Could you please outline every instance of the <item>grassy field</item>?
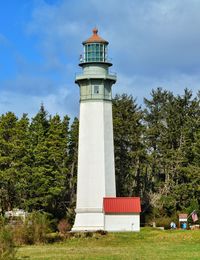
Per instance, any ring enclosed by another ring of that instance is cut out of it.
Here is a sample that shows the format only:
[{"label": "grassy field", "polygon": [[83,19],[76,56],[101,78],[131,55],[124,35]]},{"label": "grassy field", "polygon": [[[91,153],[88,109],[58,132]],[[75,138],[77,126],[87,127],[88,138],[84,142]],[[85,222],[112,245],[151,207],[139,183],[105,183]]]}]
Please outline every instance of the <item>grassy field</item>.
[{"label": "grassy field", "polygon": [[183,260],[190,259],[200,259],[200,230],[192,231],[174,230],[176,231],[164,231],[147,228],[143,228],[140,233],[110,233],[104,236],[95,234],[93,237],[81,238],[77,238],[73,237],[65,241],[66,242],[44,245],[29,246],[19,247],[17,256],[20,260],[24,259],[33,260],[55,260],[76,259],[80,260],[85,259],[89,260],[95,259],[100,260],[102,259],[111,260],[147,259],[149,260],[154,259],[179,259]]}]

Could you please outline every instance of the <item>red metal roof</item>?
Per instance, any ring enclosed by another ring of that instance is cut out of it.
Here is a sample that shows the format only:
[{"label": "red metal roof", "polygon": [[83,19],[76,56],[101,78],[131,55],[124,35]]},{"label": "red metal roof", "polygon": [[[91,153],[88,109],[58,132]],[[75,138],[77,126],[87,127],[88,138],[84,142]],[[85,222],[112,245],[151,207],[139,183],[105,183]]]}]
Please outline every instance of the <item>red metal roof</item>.
[{"label": "red metal roof", "polygon": [[96,28],[93,29],[93,34],[90,38],[83,42],[83,44],[90,43],[103,43],[107,44],[109,43],[98,35],[98,29]]},{"label": "red metal roof", "polygon": [[141,211],[140,198],[138,197],[106,197],[105,199],[104,197],[103,204],[104,212],[107,213],[140,213]]}]

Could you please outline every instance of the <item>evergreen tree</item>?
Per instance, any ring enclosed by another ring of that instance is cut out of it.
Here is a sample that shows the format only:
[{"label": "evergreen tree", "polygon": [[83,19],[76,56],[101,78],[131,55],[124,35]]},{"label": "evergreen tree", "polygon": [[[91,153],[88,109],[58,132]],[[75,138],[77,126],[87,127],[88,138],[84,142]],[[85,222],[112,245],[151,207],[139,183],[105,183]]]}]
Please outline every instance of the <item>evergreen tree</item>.
[{"label": "evergreen tree", "polygon": [[68,160],[68,166],[69,170],[67,178],[66,192],[67,210],[67,215],[68,217],[70,222],[72,222],[74,217],[74,212],[76,197],[77,174],[78,154],[78,142],[79,126],[79,122],[77,118],[75,117],[70,128],[69,137],[68,149],[69,153]]},{"label": "evergreen tree", "polygon": [[62,122],[58,115],[50,118],[42,105],[38,114],[34,117],[30,126],[31,147],[32,161],[32,171],[29,180],[31,187],[29,190],[29,199],[27,200],[27,204],[30,210],[43,210],[51,214],[55,217],[60,219],[66,215],[67,201],[66,195],[68,192],[67,188],[69,171],[68,166],[68,153],[69,131],[69,119],[66,115]]},{"label": "evergreen tree", "polygon": [[17,176],[16,189],[17,192],[15,196],[17,201],[17,205],[15,205],[19,208],[25,208],[26,202],[28,198],[29,182],[28,183],[29,177],[31,173],[31,163],[30,148],[29,127],[29,120],[27,116],[27,114],[23,114],[22,118],[17,121],[16,126],[15,148],[15,167],[17,172]]},{"label": "evergreen tree", "polygon": [[166,113],[165,108],[169,98],[172,99],[172,94],[162,90],[161,88],[155,89],[157,90],[152,90],[151,96],[153,97],[149,100],[145,98],[144,101],[146,108],[144,111],[145,115],[144,118],[146,126],[145,139],[148,151],[149,165],[149,170],[153,180],[154,180],[154,186],[156,186],[156,181],[163,177],[165,180],[165,167],[162,167],[161,163],[162,161],[163,139],[165,135],[166,121]]},{"label": "evergreen tree", "polygon": [[147,107],[145,111],[145,119],[147,127],[146,136],[145,138],[148,145],[149,152],[150,172],[154,185],[152,192],[159,194],[162,202],[164,214],[173,214],[177,210],[181,210],[190,204],[191,196],[193,197],[192,186],[193,180],[198,178],[191,178],[190,164],[193,160],[192,144],[194,139],[194,135],[198,127],[197,122],[199,107],[196,99],[192,99],[192,93],[186,89],[184,95],[175,97],[170,92],[162,91],[162,89],[157,89],[156,91],[152,91],[152,99],[150,100],[145,99],[145,103]]},{"label": "evergreen tree", "polygon": [[115,158],[116,183],[117,193],[118,196],[124,196],[141,195],[142,189],[143,162],[145,158],[145,151],[142,142],[143,129],[142,122],[142,114],[141,110],[137,106],[135,101],[132,96],[124,95],[116,95],[113,101],[113,120],[114,136]]},{"label": "evergreen tree", "polygon": [[[147,208],[146,214],[153,213],[155,217],[176,214],[176,212],[185,210],[189,212],[194,209],[198,210],[198,203],[200,203],[200,114],[200,92],[194,98],[191,91],[186,89],[183,95],[174,96],[171,92],[159,88],[152,91],[150,99],[145,99],[145,108],[143,112],[137,105],[133,97],[125,94],[116,96],[113,101],[113,118],[116,180],[117,196],[141,196],[143,205]],[[73,221],[76,193],[78,148],[78,133],[79,123],[76,117],[69,128],[69,117],[65,116],[62,121],[58,115],[50,117],[42,104],[40,110],[29,124],[28,115],[24,114],[19,120],[14,113],[9,112],[0,116],[0,211],[4,212],[15,207],[31,210],[43,210],[60,219],[67,215],[69,222]]]},{"label": "evergreen tree", "polygon": [[0,206],[2,212],[9,210],[16,206],[18,196],[16,187],[17,177],[16,162],[15,157],[17,156],[16,151],[16,131],[17,117],[11,111],[0,117]]},{"label": "evergreen tree", "polygon": [[45,210],[51,213],[55,216],[59,218],[64,217],[66,213],[66,183],[68,172],[69,172],[67,164],[68,158],[68,153],[67,148],[69,140],[69,119],[66,115],[62,123],[59,116],[57,115],[50,119],[50,123],[48,132],[45,143],[46,143],[48,154],[48,162],[51,168],[48,176],[51,186],[47,187],[48,197],[48,206]]},{"label": "evergreen tree", "polygon": [[29,191],[29,199],[27,203],[29,210],[46,210],[49,205],[49,190],[51,186],[51,178],[50,178],[53,167],[49,162],[49,157],[47,144],[46,140],[49,128],[49,121],[47,117],[47,113],[42,104],[40,110],[37,114],[32,120],[30,127],[30,137],[31,145],[30,150],[32,162],[31,163],[32,167],[31,170],[31,174],[29,177],[29,182],[30,186]]}]

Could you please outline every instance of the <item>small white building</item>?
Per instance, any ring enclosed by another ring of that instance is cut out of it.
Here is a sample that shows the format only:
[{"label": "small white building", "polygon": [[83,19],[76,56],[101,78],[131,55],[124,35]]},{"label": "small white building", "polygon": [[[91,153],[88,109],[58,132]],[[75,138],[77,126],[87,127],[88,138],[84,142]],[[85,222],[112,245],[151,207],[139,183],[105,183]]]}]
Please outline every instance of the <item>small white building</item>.
[{"label": "small white building", "polygon": [[140,198],[138,197],[106,197],[108,198],[104,198],[103,204],[104,214],[104,229],[107,231],[140,231],[140,211],[141,213]]}]

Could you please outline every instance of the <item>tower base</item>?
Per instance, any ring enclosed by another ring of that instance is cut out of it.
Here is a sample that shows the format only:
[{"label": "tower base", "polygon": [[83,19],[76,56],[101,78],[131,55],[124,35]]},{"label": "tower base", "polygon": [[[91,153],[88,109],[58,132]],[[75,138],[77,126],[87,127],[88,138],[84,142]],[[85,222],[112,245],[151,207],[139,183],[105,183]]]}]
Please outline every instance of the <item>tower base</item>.
[{"label": "tower base", "polygon": [[104,230],[104,213],[102,212],[82,212],[80,213],[76,213],[75,222],[73,227],[71,231],[73,232],[86,231],[91,231]]}]

